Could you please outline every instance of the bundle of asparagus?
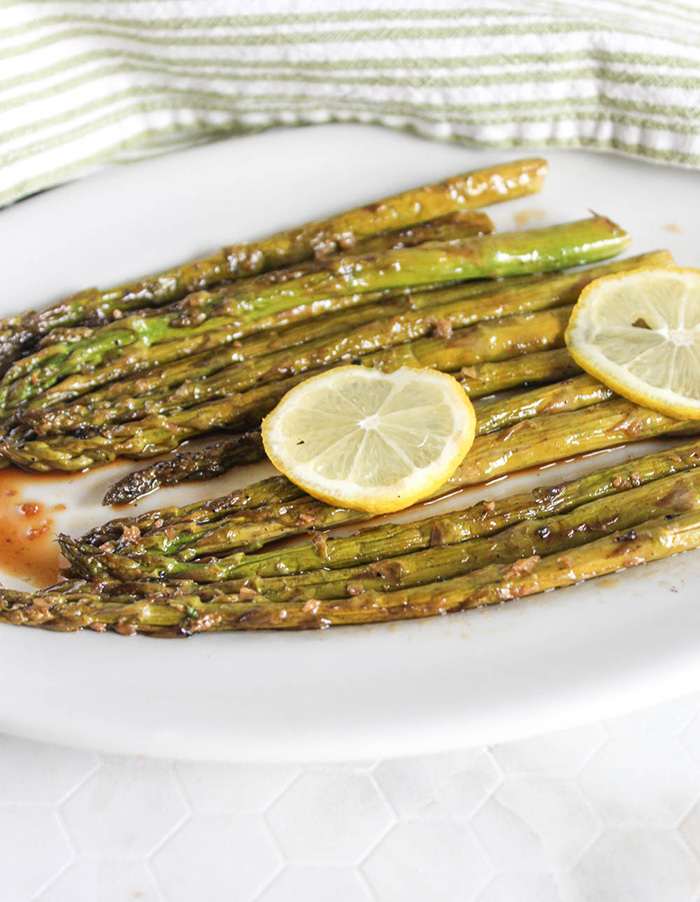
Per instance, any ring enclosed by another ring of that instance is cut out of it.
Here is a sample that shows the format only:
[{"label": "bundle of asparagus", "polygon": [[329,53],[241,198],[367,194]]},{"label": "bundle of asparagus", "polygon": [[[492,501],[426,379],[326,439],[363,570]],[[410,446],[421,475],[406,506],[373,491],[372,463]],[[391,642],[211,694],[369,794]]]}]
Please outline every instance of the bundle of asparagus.
[{"label": "bundle of asparagus", "polygon": [[[414,191],[241,249],[231,249],[180,270],[107,292],[93,292],[81,318],[76,298],[6,327],[28,353],[13,362],[0,382],[0,451],[4,459],[30,469],[81,471],[121,457],[148,458],[174,449],[189,439],[218,430],[250,430],[305,374],[352,360],[389,369],[407,361],[450,371],[561,345],[565,312],[553,309],[572,302],[592,275],[542,276],[569,265],[595,262],[620,252],[629,243],[626,234],[603,216],[539,230],[491,235],[491,221],[472,207],[538,190],[545,174],[543,160],[525,160]],[[213,464],[219,448],[190,468],[182,457],[166,478],[172,483],[176,471],[203,475],[251,458],[251,443],[246,454],[226,452]],[[495,343],[477,323],[499,318]]]},{"label": "bundle of asparagus", "polygon": [[[164,578],[171,575],[215,580],[228,577],[230,568],[238,566],[241,551],[249,553],[280,539],[370,519],[363,512],[333,507],[311,498],[282,477],[273,477],[212,502],[151,512],[140,517],[116,520],[76,541],[61,536],[62,549],[76,573],[101,577],[107,575],[122,579]],[[430,497],[435,498],[527,467],[538,466],[578,453],[589,452],[667,434],[696,433],[700,428],[695,422],[684,423],[616,398],[600,401],[613,393],[584,375],[566,386],[559,385],[492,405],[480,422],[478,439],[454,475]],[[505,427],[484,433],[494,423],[506,423]],[[207,559],[212,555],[228,555],[213,561]]]},{"label": "bundle of asparagus", "polygon": [[240,561],[240,576],[204,586],[186,579],[158,583],[76,579],[36,594],[0,591],[0,621],[67,631],[85,628],[162,636],[185,636],[204,631],[315,628],[427,617],[532,595],[700,546],[700,445],[697,441],[563,484],[414,523],[378,527],[324,543],[308,542],[280,554],[273,565],[269,555],[255,555]]},{"label": "bundle of asparagus", "polygon": [[[460,289],[471,295],[430,308],[429,312],[420,309],[368,324],[329,339],[312,340],[287,353],[268,355],[222,369],[210,378],[198,379],[195,366],[178,365],[179,390],[159,370],[150,378],[120,384],[125,400],[120,404],[113,384],[108,392],[83,398],[79,405],[21,409],[9,423],[1,448],[6,457],[22,466],[39,470],[82,470],[121,456],[148,457],[173,449],[186,440],[217,429],[254,428],[285,392],[311,371],[349,359],[358,359],[365,365],[393,368],[406,363],[432,366],[452,373],[481,362],[504,359],[543,349],[561,347],[570,309],[562,305],[575,299],[582,286],[598,275],[651,261],[665,261],[669,257],[661,252],[578,274],[545,278],[515,285]],[[203,367],[219,366],[219,360],[210,355]],[[492,326],[478,326],[490,318],[499,318]],[[42,403],[53,399],[49,390],[41,396]],[[427,337],[437,326],[442,335]],[[141,389],[147,397],[133,397]]]},{"label": "bundle of asparagus", "polygon": [[[404,245],[382,243],[385,233],[412,229],[427,222],[539,191],[546,175],[547,165],[543,159],[533,158],[454,177],[439,183],[410,191],[319,221],[278,233],[266,239],[229,246],[212,255],[155,275],[106,290],[91,288],[80,292],[40,312],[31,311],[0,322],[0,372],[4,372],[13,362],[53,330],[62,327],[89,326],[121,318],[125,311],[142,310],[173,303],[194,292],[211,289],[223,284],[338,253],[379,238],[381,248]],[[421,237],[403,239],[407,246],[429,240],[424,231]]]},{"label": "bundle of asparagus", "polygon": [[[200,451],[176,455],[130,475],[109,491],[107,503],[130,501],[163,485],[221,475],[232,467],[263,459],[259,422],[289,390],[313,373],[349,362],[390,370],[408,364],[434,368],[456,375],[477,407],[477,439],[456,472],[430,498],[571,456],[660,436],[697,434],[699,427],[619,399],[608,387],[580,371],[564,347],[564,331],[581,290],[599,276],[674,262],[664,250],[567,274],[557,270],[604,260],[627,247],[627,234],[603,217],[532,231],[493,234],[491,221],[473,208],[539,190],[546,169],[542,160],[528,160],[462,176],[251,244],[236,246],[176,270],[101,293],[94,288],[41,312],[0,323],[0,430],[0,451],[6,460],[37,471],[81,471],[121,457],[146,458],[176,449],[191,438],[222,430],[239,433]],[[218,498],[110,521],[78,539],[60,538],[70,569],[67,582],[34,594],[0,590],[0,621],[62,630],[91,629],[170,636],[215,630],[312,628],[428,616],[532,594],[700,545],[700,442],[692,441],[560,485],[407,523],[370,526],[351,536],[333,537],[327,530],[368,520],[367,514],[318,502],[280,475]],[[268,550],[269,543],[295,537],[297,543]]]}]

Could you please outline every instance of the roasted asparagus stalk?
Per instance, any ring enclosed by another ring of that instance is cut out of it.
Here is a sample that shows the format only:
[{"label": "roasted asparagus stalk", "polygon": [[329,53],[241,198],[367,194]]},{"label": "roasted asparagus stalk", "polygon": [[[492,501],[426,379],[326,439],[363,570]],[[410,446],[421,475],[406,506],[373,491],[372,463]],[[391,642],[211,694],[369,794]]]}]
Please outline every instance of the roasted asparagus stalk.
[{"label": "roasted asparagus stalk", "polygon": [[327,260],[309,266],[306,272],[282,281],[272,272],[214,299],[201,295],[189,296],[187,309],[179,308],[145,317],[132,316],[93,331],[80,340],[53,344],[17,362],[8,370],[0,384],[0,406],[8,412],[68,376],[106,363],[132,345],[151,347],[183,337],[205,338],[228,328],[228,340],[255,332],[259,320],[289,309],[334,297],[342,298],[352,294],[414,287],[423,284],[547,272],[580,264],[600,261],[622,252],[630,241],[625,232],[605,217],[595,216],[585,220],[541,229],[492,235],[450,242],[429,242],[417,247]]},{"label": "roasted asparagus stalk", "polygon": [[259,432],[248,432],[216,443],[204,449],[192,452],[177,454],[171,458],[130,474],[112,486],[105,496],[103,503],[108,505],[127,503],[151,493],[160,488],[174,485],[187,481],[202,481],[215,478],[238,466],[257,462],[265,458],[265,454]]},{"label": "roasted asparagus stalk", "polygon": [[[600,266],[581,272],[553,276],[512,286],[506,281],[491,289],[484,288],[475,294],[465,286],[389,301],[382,307],[381,318],[362,322],[357,310],[334,318],[341,320],[341,332],[331,316],[323,331],[318,329],[302,343],[295,340],[288,350],[268,346],[269,353],[245,359],[252,343],[207,356],[198,368],[195,361],[185,361],[153,374],[151,378],[146,374],[111,384],[101,391],[91,393],[66,406],[27,410],[19,416],[20,421],[43,437],[69,433],[87,425],[98,430],[105,426],[194,406],[302,372],[313,371],[342,361],[353,360],[433,334],[447,339],[456,331],[486,320],[506,317],[513,314],[554,308],[575,301],[584,286],[599,276],[632,268],[657,258],[667,262],[669,256],[660,252]],[[296,327],[281,334],[282,341],[288,341],[300,331]],[[47,401],[52,397],[50,391],[41,396]],[[222,357],[228,359],[224,365],[219,362]]]},{"label": "roasted asparagus stalk", "polygon": [[[163,578],[174,572],[183,571],[177,562],[227,552],[255,551],[271,541],[316,530],[366,521],[368,516],[360,512],[330,506],[291,491],[286,500],[264,503],[251,509],[231,510],[237,503],[235,496],[220,500],[219,512],[228,505],[228,513],[213,520],[196,521],[191,512],[178,522],[173,513],[158,526],[143,534],[138,521],[120,521],[122,539],[95,547],[93,538],[74,547],[65,547],[64,552],[78,572],[102,575],[107,572],[118,578],[149,577]],[[579,409],[537,416],[477,438],[471,450],[453,476],[432,497],[438,497],[524,468],[543,465],[566,457],[667,434],[696,434],[699,428],[697,424],[674,420],[619,398]],[[285,491],[285,483],[272,480],[254,484],[247,491],[259,497]],[[221,564],[236,566],[241,560],[235,555]],[[193,565],[187,572],[190,576],[197,569]],[[138,537],[129,526],[137,526]]]},{"label": "roasted asparagus stalk", "polygon": [[[311,541],[277,552],[173,562],[167,577],[220,586],[253,588],[270,598],[287,599],[308,591],[320,599],[345,595],[344,585],[393,588],[450,576],[474,567],[474,561],[488,563],[510,554],[514,558],[553,549],[555,542],[579,543],[594,534],[633,525],[652,516],[649,512],[670,504],[680,508],[661,512],[683,513],[696,503],[700,486],[696,468],[700,462],[700,444],[694,443],[690,449],[652,456],[628,463],[566,484],[477,506],[406,524],[387,524],[362,530],[356,536],[333,538],[318,535]],[[96,555],[96,567],[90,567],[92,551],[62,536],[63,551],[75,562],[75,573],[84,576],[118,574],[123,580],[156,575],[146,567],[140,571],[138,558],[132,566],[109,556]],[[541,543],[527,551],[532,543]]]},{"label": "roasted asparagus stalk", "polygon": [[246,600],[222,594],[207,602],[197,593],[172,595],[158,590],[141,598],[135,591],[127,604],[110,602],[99,582],[85,584],[82,590],[75,588],[65,597],[58,592],[26,593],[7,590],[0,592],[0,622],[68,631],[90,628],[98,631],[113,630],[124,635],[189,636],[197,632],[308,629],[424,618],[512,600],[563,587],[699,547],[700,543],[700,513],[695,510],[675,517],[646,521],[633,529],[620,531],[575,548],[543,556],[535,555],[505,564],[492,564],[462,576],[395,591],[368,591],[329,601],[317,599],[279,603],[246,592]]},{"label": "roasted asparagus stalk", "polygon": [[278,233],[262,240],[231,245],[210,256],[107,290],[92,288],[79,292],[39,312],[32,311],[0,321],[0,372],[52,329],[79,324],[110,321],[126,311],[165,305],[198,291],[232,281],[338,253],[377,239],[381,248],[383,233],[420,227],[427,221],[442,218],[539,191],[546,175],[547,165],[543,159],[532,158],[460,175],[426,187],[411,190],[330,218]]}]

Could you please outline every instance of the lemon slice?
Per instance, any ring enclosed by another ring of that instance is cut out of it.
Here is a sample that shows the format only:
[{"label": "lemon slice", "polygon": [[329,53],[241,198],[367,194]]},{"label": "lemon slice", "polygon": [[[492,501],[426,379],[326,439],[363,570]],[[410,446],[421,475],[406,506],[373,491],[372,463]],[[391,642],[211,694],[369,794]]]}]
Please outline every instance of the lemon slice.
[{"label": "lemon slice", "polygon": [[462,386],[453,377],[433,370],[405,367],[388,373],[358,366],[342,366],[311,378],[292,389],[262,423],[262,439],[269,459],[290,480],[315,497],[331,504],[377,514],[400,510],[428,496],[451,476],[473,443],[475,431],[475,412]]},{"label": "lemon slice", "polygon": [[575,361],[585,370],[623,396],[641,405],[674,417],[700,419],[700,270],[670,267],[640,269],[596,279],[584,289],[573,311],[566,333],[566,342]]}]

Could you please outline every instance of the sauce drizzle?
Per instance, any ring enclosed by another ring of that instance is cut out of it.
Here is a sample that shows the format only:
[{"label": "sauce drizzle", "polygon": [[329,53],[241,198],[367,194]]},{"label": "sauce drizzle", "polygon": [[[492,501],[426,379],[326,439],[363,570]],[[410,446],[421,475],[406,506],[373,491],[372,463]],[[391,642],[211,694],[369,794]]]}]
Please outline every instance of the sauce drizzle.
[{"label": "sauce drizzle", "polygon": [[27,582],[33,588],[43,588],[59,580],[60,554],[52,513],[65,508],[63,504],[47,505],[33,499],[30,494],[25,494],[25,489],[31,490],[31,482],[37,483],[35,477],[11,467],[0,471],[0,571]]}]

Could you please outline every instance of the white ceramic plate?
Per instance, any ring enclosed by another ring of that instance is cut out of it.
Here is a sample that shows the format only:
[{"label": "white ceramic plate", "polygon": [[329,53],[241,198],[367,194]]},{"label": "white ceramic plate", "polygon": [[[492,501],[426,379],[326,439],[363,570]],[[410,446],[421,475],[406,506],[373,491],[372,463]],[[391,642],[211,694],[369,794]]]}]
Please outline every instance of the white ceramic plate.
[{"label": "white ceramic plate", "polygon": [[[322,633],[214,635],[173,642],[95,634],[65,635],[0,626],[0,730],[29,737],[120,752],[162,756],[249,760],[342,760],[426,752],[520,737],[620,712],[700,688],[700,554],[692,553],[621,575],[498,608],[400,625],[338,629]],[[277,132],[208,146],[110,171],[40,196],[0,213],[3,314],[48,301],[91,284],[106,285],[164,267],[238,239],[252,237],[461,171],[520,155],[516,152],[472,151],[361,126],[331,126]],[[632,231],[634,253],[669,246],[681,265],[700,265],[696,228],[700,194],[700,175],[601,155],[551,152],[551,174],[544,194],[488,210],[500,229],[581,218],[589,207],[612,217]],[[67,503],[68,511],[55,517],[58,528],[76,533],[110,516],[98,500],[119,471],[112,468],[87,477],[27,487],[25,499]],[[141,503],[139,510],[221,493],[266,471],[258,467],[200,487],[166,491]],[[560,480],[565,470],[557,468],[468,493],[462,502]]]}]

